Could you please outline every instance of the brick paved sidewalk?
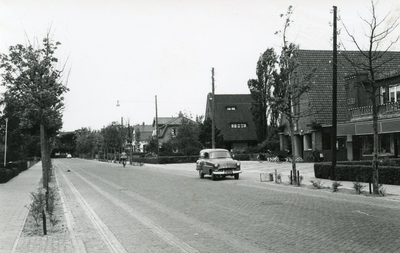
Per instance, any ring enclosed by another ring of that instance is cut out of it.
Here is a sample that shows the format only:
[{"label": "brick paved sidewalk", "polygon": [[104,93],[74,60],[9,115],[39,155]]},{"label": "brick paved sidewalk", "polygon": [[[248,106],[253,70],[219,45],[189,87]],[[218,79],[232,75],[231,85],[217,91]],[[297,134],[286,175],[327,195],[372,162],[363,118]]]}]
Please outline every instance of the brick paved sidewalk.
[{"label": "brick paved sidewalk", "polygon": [[29,210],[27,206],[31,203],[30,192],[34,192],[38,187],[42,174],[41,164],[40,162],[12,179],[8,182],[0,185],[0,253],[13,252],[16,246]]},{"label": "brick paved sidewalk", "polygon": [[[291,169],[291,163],[285,162],[278,164],[274,162],[266,162],[260,163],[256,161],[242,161],[242,167],[243,173],[252,173],[255,180],[259,175],[261,173],[274,173],[276,169],[278,174],[281,174],[283,182],[289,182],[289,177]],[[309,187],[312,185],[311,181],[321,180],[324,187],[332,187],[333,180],[315,178],[314,171],[314,167],[313,163],[297,163],[296,167],[300,174],[303,178],[302,185]],[[381,199],[400,201],[400,185],[388,185],[386,184],[382,187],[386,189],[387,196],[386,196]],[[344,189],[353,190],[353,182],[349,181],[341,181],[342,186],[338,189]],[[369,187],[368,183],[361,183],[365,186],[364,190],[367,194],[369,191]]]}]

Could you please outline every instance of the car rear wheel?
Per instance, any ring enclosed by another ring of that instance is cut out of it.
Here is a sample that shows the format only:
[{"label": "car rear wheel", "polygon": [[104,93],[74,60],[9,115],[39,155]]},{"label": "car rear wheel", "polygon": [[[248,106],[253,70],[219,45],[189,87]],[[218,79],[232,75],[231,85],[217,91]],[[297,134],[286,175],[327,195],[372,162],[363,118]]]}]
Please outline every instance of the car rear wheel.
[{"label": "car rear wheel", "polygon": [[200,178],[204,178],[204,173],[202,173],[202,170],[199,170],[199,176]]},{"label": "car rear wheel", "polygon": [[239,174],[235,174],[234,177],[237,181],[239,178]]}]

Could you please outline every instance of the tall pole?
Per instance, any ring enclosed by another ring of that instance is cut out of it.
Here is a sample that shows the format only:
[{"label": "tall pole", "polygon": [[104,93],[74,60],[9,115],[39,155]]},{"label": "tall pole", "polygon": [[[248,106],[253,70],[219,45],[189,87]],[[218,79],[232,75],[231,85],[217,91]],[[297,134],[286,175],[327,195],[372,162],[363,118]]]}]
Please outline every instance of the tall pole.
[{"label": "tall pole", "polygon": [[333,18],[333,75],[332,98],[332,127],[331,144],[332,158],[332,162],[330,174],[330,179],[335,181],[335,172],[337,157],[337,149],[336,145],[337,133],[337,7],[333,6],[334,15]]},{"label": "tall pole", "polygon": [[155,102],[156,118],[155,120],[156,124],[156,133],[157,149],[156,147],[157,153],[157,158],[159,154],[159,135],[158,130],[159,132],[158,125],[158,117],[157,102],[157,94],[155,97]]},{"label": "tall pole", "polygon": [[122,144],[120,148],[121,149],[120,151],[120,155],[123,152],[125,152],[125,139],[124,130],[123,121],[123,117],[121,117],[121,132]]},{"label": "tall pole", "polygon": [[215,97],[214,80],[214,68],[212,68],[212,148],[215,149]]},{"label": "tall pole", "polygon": [[8,118],[5,119],[6,123],[5,138],[5,143],[4,158],[4,167],[6,167],[6,163],[7,151],[7,136],[8,132],[7,134],[8,130]]}]

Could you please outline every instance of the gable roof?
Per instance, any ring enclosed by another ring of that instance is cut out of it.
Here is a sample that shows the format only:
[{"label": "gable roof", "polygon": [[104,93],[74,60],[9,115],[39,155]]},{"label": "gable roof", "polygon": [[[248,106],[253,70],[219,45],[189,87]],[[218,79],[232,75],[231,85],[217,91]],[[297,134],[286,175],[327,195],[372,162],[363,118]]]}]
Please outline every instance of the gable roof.
[{"label": "gable roof", "polygon": [[[333,52],[329,50],[299,50],[298,61],[299,59],[299,68],[301,73],[309,73],[311,69],[315,67],[317,70],[314,77],[315,77],[310,89],[307,93],[313,115],[316,123],[332,125],[332,94],[333,72],[332,62],[333,58]],[[338,52],[337,83],[337,118],[338,122],[346,122],[346,107],[345,76],[357,72],[352,65],[347,61],[345,57],[353,59],[358,62],[362,62],[364,59],[359,51],[347,51],[343,52]],[[400,52],[391,52],[389,51],[381,58],[375,64],[384,64],[383,72],[388,72],[396,70],[400,68]],[[387,62],[390,58],[394,58],[391,61]]]},{"label": "gable roof", "polygon": [[[253,100],[250,94],[214,94],[215,103],[215,125],[217,129],[221,130],[221,135],[223,135],[224,141],[257,141],[256,129],[252,117],[252,115],[250,111],[250,107]],[[212,94],[207,95],[206,117],[211,117],[212,104],[210,99]],[[232,123],[247,123],[247,128],[239,129],[232,129],[230,125]],[[228,107],[235,107],[235,110],[227,110]]]},{"label": "gable roof", "polygon": [[[164,136],[167,131],[168,127],[171,127],[178,126],[182,125],[183,121],[188,121],[192,123],[196,123],[196,122],[188,118],[181,115],[177,116],[179,117],[158,117],[157,120],[159,131],[159,138],[163,138]],[[155,129],[156,125],[156,119],[154,118],[152,127]]]},{"label": "gable roof", "polygon": [[140,138],[142,141],[147,140],[151,137],[154,129],[152,125],[137,125],[135,126],[134,127],[135,131],[139,130],[140,134]]}]

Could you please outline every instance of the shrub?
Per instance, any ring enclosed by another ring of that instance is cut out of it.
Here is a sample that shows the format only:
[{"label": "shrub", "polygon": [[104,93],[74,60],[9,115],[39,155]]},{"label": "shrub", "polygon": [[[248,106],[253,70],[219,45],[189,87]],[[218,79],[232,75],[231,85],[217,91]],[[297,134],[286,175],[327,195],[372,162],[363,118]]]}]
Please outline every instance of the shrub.
[{"label": "shrub", "polygon": [[338,192],[339,191],[339,187],[342,186],[341,182],[335,181],[332,183],[332,191],[334,192]]},{"label": "shrub", "polygon": [[38,192],[31,192],[31,197],[32,201],[30,205],[30,211],[35,221],[37,227],[39,227],[39,221],[43,219],[42,214],[43,210],[45,206],[45,196],[44,192],[40,189],[39,188]]},{"label": "shrub", "polygon": [[323,184],[320,179],[319,179],[315,181],[311,180],[311,182],[313,186],[314,187],[318,189],[322,189],[323,188]]},{"label": "shrub", "polygon": [[384,196],[386,196],[387,195],[386,188],[385,189],[381,183],[378,188],[379,195]]},{"label": "shrub", "polygon": [[359,194],[363,193],[363,190],[365,187],[363,184],[357,181],[358,182],[353,182],[353,188],[357,191],[355,192]]},{"label": "shrub", "polygon": [[14,177],[14,171],[12,169],[4,168],[0,168],[0,183],[5,183],[7,182]]}]

